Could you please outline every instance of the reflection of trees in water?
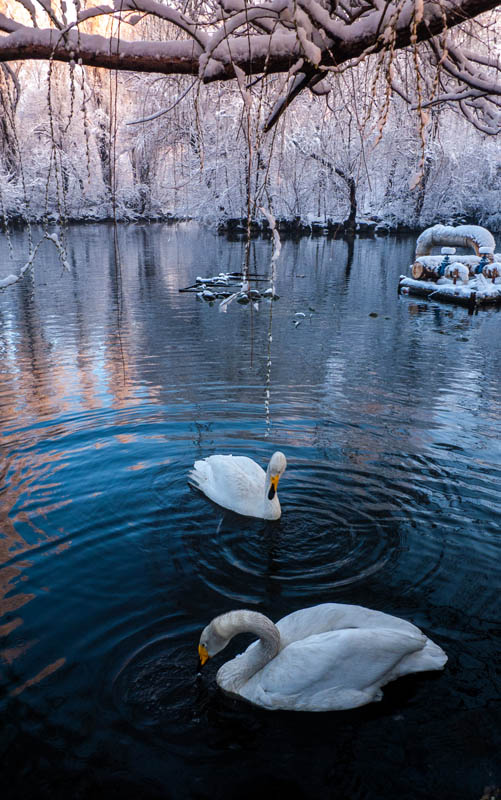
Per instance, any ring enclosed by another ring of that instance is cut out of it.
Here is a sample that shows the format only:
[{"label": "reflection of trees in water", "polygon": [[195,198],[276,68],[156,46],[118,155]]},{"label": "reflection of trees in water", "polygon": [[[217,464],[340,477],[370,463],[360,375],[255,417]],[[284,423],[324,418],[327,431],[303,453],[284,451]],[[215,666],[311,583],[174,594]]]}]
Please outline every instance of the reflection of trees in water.
[{"label": "reflection of trees in water", "polygon": [[[70,229],[68,240],[77,268],[68,276],[50,261],[54,254],[47,248],[31,288],[27,281],[1,298],[11,317],[10,332],[4,330],[3,376],[6,416],[12,418],[22,410],[23,417],[56,416],[75,405],[83,410],[100,407],[106,402],[116,409],[132,403],[174,398],[174,402],[192,403],[197,424],[227,419],[227,402],[243,404],[235,410],[249,431],[257,420],[263,421],[263,394],[266,390],[269,323],[268,305],[233,307],[226,316],[176,291],[199,274],[241,268],[245,243],[230,243],[193,225],[124,227],[119,230],[123,262],[119,286],[109,226]],[[389,444],[368,432],[367,420],[382,418],[390,426],[433,413],[440,392],[453,398],[457,381],[482,382],[481,369],[460,356],[462,344],[449,335],[437,337],[437,329],[450,334],[451,310],[439,308],[422,315],[414,313],[415,305],[395,299],[398,272],[404,270],[411,251],[411,243],[394,239],[333,240],[320,237],[284,242],[278,266],[280,302],[273,304],[272,416],[305,416],[306,401],[310,440],[321,446],[345,446],[350,452],[382,450]],[[250,274],[263,274],[269,265],[270,240],[252,240],[250,252]],[[314,315],[295,330],[291,322],[295,311],[315,307]],[[475,320],[457,317],[458,335],[467,334]],[[425,428],[421,424],[409,433],[419,450]],[[121,304],[121,342],[117,334],[115,308]],[[336,425],[315,422],[315,418],[344,423],[342,432]],[[440,347],[440,360],[428,356]],[[392,319],[385,319],[385,310],[391,310]],[[38,275],[47,275],[47,286]],[[175,392],[182,386],[182,398]]]},{"label": "reflection of trees in water", "polygon": [[[60,276],[58,267],[40,263],[39,272],[50,276],[45,287],[36,274],[32,293],[27,283],[8,295],[7,305],[14,316],[13,329],[24,332],[16,339],[5,337],[4,380],[10,387],[9,398],[22,397],[36,419],[42,408],[49,417],[64,410],[68,393],[85,409],[101,406],[105,394],[117,408],[139,396],[158,401],[160,392],[183,386],[183,400],[196,403],[209,397],[199,386],[233,386],[240,402],[261,405],[267,374],[268,304],[263,303],[257,313],[252,306],[232,308],[226,316],[176,292],[198,274],[241,268],[245,248],[242,242],[231,243],[193,226],[151,226],[147,228],[127,226],[119,230],[123,266],[118,286],[111,230],[104,226],[77,229],[67,237],[77,268],[69,275]],[[290,386],[332,386],[338,403],[353,397],[352,412],[357,417],[396,412],[381,386],[394,382],[396,364],[407,366],[396,386],[407,395],[411,414],[432,403],[438,392],[450,382],[445,369],[419,354],[437,348],[437,337],[427,314],[413,325],[383,319],[386,307],[396,314],[413,307],[402,302],[394,309],[395,278],[408,262],[409,244],[391,239],[335,241],[321,237],[284,242],[278,268],[280,301],[273,305],[273,403],[287,403]],[[270,241],[253,240],[250,253],[251,274],[265,272],[269,263]],[[457,376],[457,344],[444,336],[445,360]],[[292,315],[312,305],[316,314],[294,331]],[[446,329],[450,322],[447,310],[435,310],[436,328]],[[117,336],[115,308],[121,304],[121,343]],[[363,397],[356,394],[355,387],[368,387]],[[466,333],[471,322],[464,319],[460,330]],[[378,320],[368,316],[372,310],[379,314]],[[334,419],[340,409],[332,406]]]},{"label": "reflection of trees in water", "polygon": [[[428,313],[415,315],[416,305],[400,302],[396,307],[389,296],[396,289],[395,264],[405,268],[405,246],[394,240],[386,240],[384,247],[375,248],[372,242],[363,240],[356,243],[353,263],[346,289],[346,304],[355,316],[346,313],[338,315],[339,332],[326,359],[325,385],[327,390],[322,403],[332,420],[342,420],[351,424],[342,430],[323,428],[321,436],[328,438],[330,429],[335,443],[344,445],[351,451],[361,450],[374,455],[388,450],[389,440],[374,434],[372,420],[386,424],[389,436],[395,435],[414,442],[411,449],[421,449],[428,437],[427,428],[433,420],[435,411],[442,403],[441,398],[450,386],[451,394],[457,395],[457,382],[470,371],[462,357],[460,345],[450,334],[451,310],[445,307],[420,306]],[[472,320],[463,314],[458,324],[460,331],[468,331]],[[468,380],[474,383],[481,378],[479,373]],[[413,324],[408,324],[408,314],[416,318]],[[441,357],[429,358],[439,348]],[[437,336],[437,332],[447,333],[444,337]],[[413,421],[429,424],[413,425]],[[391,318],[385,312],[391,309]]]}]

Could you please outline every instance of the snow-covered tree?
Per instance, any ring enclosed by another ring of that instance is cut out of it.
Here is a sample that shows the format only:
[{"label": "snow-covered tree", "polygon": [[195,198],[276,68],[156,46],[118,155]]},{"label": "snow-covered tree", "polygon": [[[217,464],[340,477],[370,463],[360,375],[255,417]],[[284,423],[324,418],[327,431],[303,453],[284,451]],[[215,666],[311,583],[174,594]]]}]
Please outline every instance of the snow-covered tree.
[{"label": "snow-covered tree", "polygon": [[[265,74],[282,74],[287,77],[265,122],[269,129],[289,104],[305,88],[320,92],[330,89],[325,79],[353,66],[368,57],[375,57],[390,86],[416,104],[425,121],[425,106],[455,102],[473,123],[490,134],[500,130],[499,113],[501,101],[500,63],[492,20],[486,17],[476,33],[468,29],[467,21],[497,8],[497,0],[303,0],[272,0],[258,3],[251,0],[167,0],[116,0],[113,6],[73,0],[71,7],[63,0],[0,0],[0,62],[30,59],[47,59],[127,71],[198,76],[205,83],[235,79],[246,89]],[[400,84],[395,55],[400,49],[407,49],[415,66],[416,91],[411,97]],[[420,64],[424,60],[430,65],[433,77],[429,82],[422,78]],[[461,35],[449,38],[447,31],[460,25]]]},{"label": "snow-covered tree", "polygon": [[396,225],[472,219],[499,227],[498,196],[501,177],[501,163],[495,136],[501,121],[497,32],[498,14],[493,3],[405,0],[394,2],[283,0],[258,5],[239,0],[179,3],[174,0],[124,0],[112,7],[59,0],[0,0],[0,216],[38,219],[115,217],[119,219],[170,214],[217,220],[257,216],[261,205],[272,209],[277,216],[343,221],[352,230],[357,217],[371,215]]}]

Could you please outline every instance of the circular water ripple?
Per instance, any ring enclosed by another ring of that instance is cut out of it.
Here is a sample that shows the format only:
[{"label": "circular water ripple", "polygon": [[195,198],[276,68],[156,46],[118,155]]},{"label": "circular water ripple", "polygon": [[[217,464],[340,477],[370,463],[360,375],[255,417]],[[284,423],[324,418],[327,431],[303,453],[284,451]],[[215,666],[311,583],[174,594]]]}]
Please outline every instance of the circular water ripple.
[{"label": "circular water ripple", "polygon": [[195,642],[200,632],[176,627],[170,634],[151,641],[128,657],[112,679],[111,694],[113,704],[123,718],[144,736],[149,733],[171,751],[182,752],[185,758],[198,759],[203,752],[205,758],[222,747],[235,750],[235,741],[243,731],[247,742],[249,737],[249,720],[246,715],[242,718],[242,704],[225,696],[216,685],[216,671],[221,664],[208,663],[203,670],[203,675],[198,672]]},{"label": "circular water ripple", "polygon": [[[494,771],[499,748],[489,710],[497,694],[496,655],[500,493],[499,350],[494,347],[500,316],[489,311],[469,318],[463,310],[409,303],[394,290],[407,254],[386,241],[356,242],[355,258],[345,267],[344,243],[326,242],[326,260],[318,259],[319,242],[288,243],[279,276],[282,301],[273,307],[273,365],[268,382],[268,315],[232,306],[226,316],[177,292],[210,263],[222,264],[220,256],[198,229],[178,246],[171,230],[159,238],[151,228],[128,235],[123,262],[124,313],[116,314],[120,288],[100,257],[89,257],[87,228],[79,250],[84,268],[61,279],[59,265],[50,261],[0,299],[0,406],[5,457],[1,472],[2,584],[5,678],[20,735],[14,748],[9,725],[9,785],[41,787],[31,759],[38,739],[47,745],[68,727],[72,736],[57,746],[50,779],[63,771],[62,751],[72,764],[64,782],[92,774],[91,752],[108,776],[115,770],[130,777],[129,789],[150,786],[152,761],[159,756],[159,784],[182,797],[205,796],[211,785],[224,797],[235,797],[280,776],[282,792],[321,797],[335,786],[344,797],[387,796],[389,776],[400,776],[399,795],[479,797]],[[326,601],[355,602],[411,619],[445,647],[450,660],[442,675],[411,677],[388,686],[382,703],[336,715],[318,715],[268,714],[223,696],[215,684],[216,669],[245,645],[238,639],[196,679],[196,644],[203,626],[218,612],[248,604],[276,620],[295,609]],[[213,452],[248,454],[264,465],[275,448],[285,451],[290,465],[279,487],[283,516],[277,523],[240,517],[215,506],[186,484],[192,462]],[[472,756],[456,766],[461,743],[476,738]],[[316,311],[296,329],[293,316],[312,303]],[[102,255],[103,229],[94,229],[90,246]],[[243,254],[223,246],[229,263],[242,262]],[[52,678],[45,670],[65,661]],[[181,755],[179,760],[165,758],[169,749]],[[270,389],[269,416],[263,400]],[[372,291],[360,294],[361,279]]]},{"label": "circular water ripple", "polygon": [[205,584],[223,596],[242,602],[261,602],[266,595],[301,596],[324,599],[325,593],[363,580],[385,568],[399,551],[399,535],[389,515],[386,519],[368,509],[373,500],[369,494],[356,505],[348,501],[332,465],[310,461],[307,467],[292,465],[283,480],[284,488],[280,493],[283,517],[275,522],[241,517],[216,506],[197,493],[190,500],[192,526],[186,527],[182,534],[185,550],[194,570]]},{"label": "circular water ripple", "polygon": [[197,720],[194,701],[197,694],[196,653],[193,649],[193,642],[183,641],[183,636],[176,631],[176,635],[164,636],[144,646],[127,659],[114,678],[112,690],[115,705],[125,717],[137,727],[147,727],[167,723],[172,726],[196,724]]}]

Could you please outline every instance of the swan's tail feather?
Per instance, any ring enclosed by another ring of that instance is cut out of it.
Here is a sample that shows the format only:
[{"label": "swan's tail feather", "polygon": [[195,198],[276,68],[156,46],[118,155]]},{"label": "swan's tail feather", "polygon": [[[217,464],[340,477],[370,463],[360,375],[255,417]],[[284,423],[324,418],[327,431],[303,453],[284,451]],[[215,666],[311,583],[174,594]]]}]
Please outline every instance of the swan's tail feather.
[{"label": "swan's tail feather", "polygon": [[430,664],[429,669],[443,669],[448,659],[447,655],[442,648],[431,640],[427,639],[426,645],[422,652],[423,662],[426,658],[426,662]]},{"label": "swan's tail feather", "polygon": [[431,640],[427,638],[423,649],[409,655],[400,662],[399,674],[407,674],[410,672],[418,672],[432,670],[439,670],[443,669],[448,659],[446,654],[441,647],[436,644]]}]

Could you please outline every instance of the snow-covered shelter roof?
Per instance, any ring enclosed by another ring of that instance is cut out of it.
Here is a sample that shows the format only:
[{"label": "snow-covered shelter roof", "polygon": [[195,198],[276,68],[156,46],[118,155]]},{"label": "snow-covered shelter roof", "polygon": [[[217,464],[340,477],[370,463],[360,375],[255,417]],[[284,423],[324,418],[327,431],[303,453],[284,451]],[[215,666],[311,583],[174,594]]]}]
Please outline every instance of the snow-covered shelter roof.
[{"label": "snow-covered shelter roof", "polygon": [[417,240],[416,247],[416,257],[430,254],[433,246],[472,247],[477,254],[480,248],[488,248],[490,253],[494,253],[495,245],[495,240],[491,233],[485,228],[475,225],[446,226],[438,224],[427,229],[421,233]]}]

